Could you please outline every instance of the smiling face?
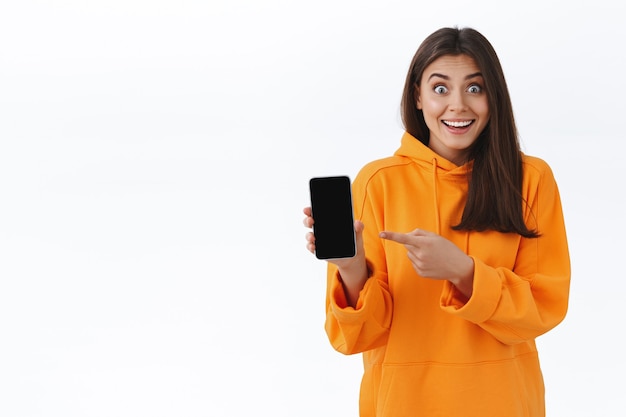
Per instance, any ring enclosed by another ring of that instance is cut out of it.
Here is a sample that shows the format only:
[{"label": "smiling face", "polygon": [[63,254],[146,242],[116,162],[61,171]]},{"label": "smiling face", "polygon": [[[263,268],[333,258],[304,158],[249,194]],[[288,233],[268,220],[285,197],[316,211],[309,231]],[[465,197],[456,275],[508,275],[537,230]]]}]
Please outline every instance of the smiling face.
[{"label": "smiling face", "polygon": [[473,59],[466,55],[445,55],[432,62],[425,70],[416,93],[417,108],[422,111],[425,122],[430,132],[429,147],[438,154],[457,165],[461,165],[467,162],[469,149],[487,125],[490,115],[487,96],[484,90],[484,81],[480,70]]}]

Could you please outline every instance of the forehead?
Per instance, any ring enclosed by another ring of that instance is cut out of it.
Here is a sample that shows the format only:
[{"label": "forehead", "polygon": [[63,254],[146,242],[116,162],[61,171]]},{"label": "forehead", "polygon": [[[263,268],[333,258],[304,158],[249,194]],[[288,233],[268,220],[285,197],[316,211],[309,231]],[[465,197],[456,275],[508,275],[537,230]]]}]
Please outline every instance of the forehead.
[{"label": "forehead", "polygon": [[444,75],[452,78],[455,77],[464,77],[470,74],[475,74],[480,72],[480,70],[474,59],[467,55],[445,55],[438,58],[425,68],[423,76],[423,80],[427,80],[431,75],[436,74]]}]

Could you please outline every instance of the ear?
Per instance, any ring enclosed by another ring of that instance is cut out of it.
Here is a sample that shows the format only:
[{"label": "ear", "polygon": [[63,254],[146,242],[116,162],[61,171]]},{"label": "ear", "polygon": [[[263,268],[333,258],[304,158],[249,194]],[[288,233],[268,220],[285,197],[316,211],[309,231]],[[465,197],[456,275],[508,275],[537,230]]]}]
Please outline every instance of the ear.
[{"label": "ear", "polygon": [[416,103],[416,106],[418,110],[422,110],[422,107],[420,95],[419,86],[415,85],[414,94],[414,99]]}]

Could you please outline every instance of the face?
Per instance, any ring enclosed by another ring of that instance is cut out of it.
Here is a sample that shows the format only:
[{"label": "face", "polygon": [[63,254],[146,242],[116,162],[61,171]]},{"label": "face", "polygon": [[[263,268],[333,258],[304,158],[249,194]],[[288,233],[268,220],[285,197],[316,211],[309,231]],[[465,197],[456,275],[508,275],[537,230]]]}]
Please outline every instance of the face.
[{"label": "face", "polygon": [[416,93],[417,108],[422,110],[425,121],[430,133],[429,147],[441,156],[458,165],[464,164],[467,160],[469,149],[476,140],[487,124],[490,116],[487,96],[484,90],[484,81],[479,69],[474,60],[466,55],[445,55],[432,62],[425,70]]}]

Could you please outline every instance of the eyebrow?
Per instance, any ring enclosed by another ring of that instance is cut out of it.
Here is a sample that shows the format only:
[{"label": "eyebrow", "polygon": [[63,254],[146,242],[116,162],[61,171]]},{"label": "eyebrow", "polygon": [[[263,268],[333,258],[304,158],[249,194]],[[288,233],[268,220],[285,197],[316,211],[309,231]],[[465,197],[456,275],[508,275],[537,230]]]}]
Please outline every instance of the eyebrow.
[{"label": "eyebrow", "polygon": [[[446,80],[450,80],[450,77],[446,75],[437,73],[434,73],[429,76],[428,81],[434,77],[438,77],[443,79]],[[464,80],[468,80],[477,77],[482,77],[482,73],[481,72],[478,72],[467,75]]]}]

